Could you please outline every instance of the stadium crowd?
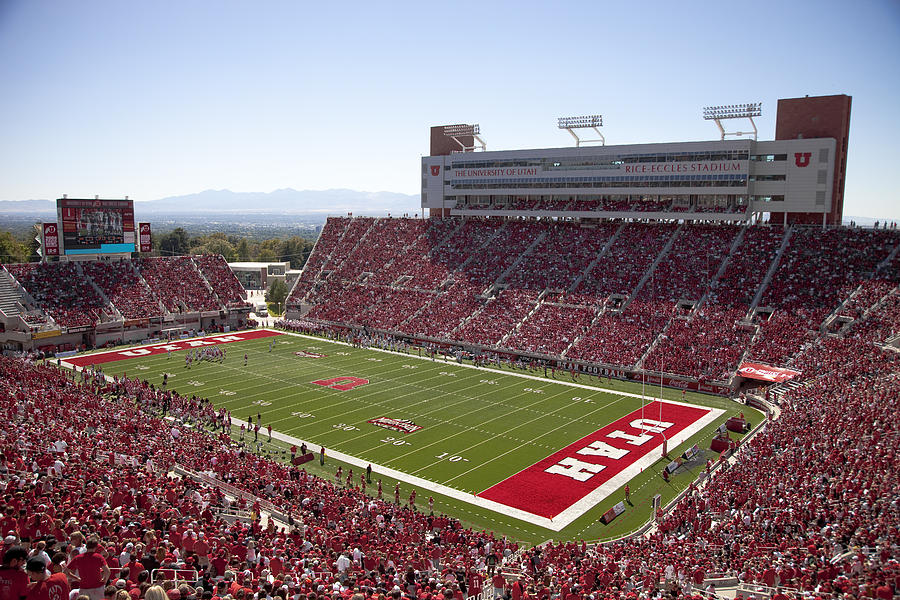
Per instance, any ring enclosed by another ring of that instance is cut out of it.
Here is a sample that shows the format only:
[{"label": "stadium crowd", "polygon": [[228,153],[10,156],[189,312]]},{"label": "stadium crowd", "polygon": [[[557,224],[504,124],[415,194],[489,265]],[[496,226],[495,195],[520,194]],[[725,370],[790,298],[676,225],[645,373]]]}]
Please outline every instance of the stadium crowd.
[{"label": "stadium crowd", "polygon": [[[526,352],[627,367],[640,365],[698,379],[729,379],[744,357],[776,365],[787,365],[806,342],[816,339],[826,318],[836,310],[847,320],[856,319],[847,328],[851,335],[891,336],[891,321],[879,325],[882,305],[888,309],[897,303],[891,294],[900,276],[881,264],[899,242],[894,231],[848,229],[821,231],[815,228],[739,227],[726,224],[604,223],[584,228],[577,223],[483,218],[432,220],[330,218],[288,305],[298,306],[300,299],[314,306],[308,316],[332,322],[378,328],[435,338]],[[867,310],[879,302],[879,311]]]},{"label": "stadium crowd", "polygon": [[209,311],[246,306],[245,291],[221,255],[199,255],[193,256],[142,259],[134,260],[24,263],[3,266],[36,301],[22,316],[26,323],[39,324],[48,321],[44,315],[49,315],[62,327],[90,327],[100,322],[115,320],[117,310],[124,319],[145,319],[162,315],[167,311],[178,312]]},{"label": "stadium crowd", "polygon": [[[334,485],[272,458],[255,454],[224,433],[231,417],[202,398],[188,397],[126,377],[106,379],[100,371],[75,375],[50,365],[36,365],[22,359],[0,358],[2,424],[0,428],[0,516],[7,570],[22,569],[28,557],[41,559],[49,571],[70,574],[66,583],[88,597],[115,599],[121,589],[133,600],[153,599],[152,584],[162,584],[168,598],[292,598],[344,600],[358,593],[367,598],[457,600],[481,588],[524,599],[680,598],[710,593],[710,579],[723,576],[767,588],[775,598],[893,598],[900,586],[900,408],[893,400],[900,395],[900,358],[865,341],[832,337],[806,347],[794,363],[810,376],[803,386],[781,397],[780,415],[700,487],[692,488],[649,536],[595,546],[560,542],[523,550],[491,534],[465,529],[458,521],[376,497],[374,484],[363,494],[362,479]],[[288,524],[261,518],[263,506],[288,516]],[[249,519],[226,520],[223,513],[236,509],[249,511]],[[176,463],[183,473],[204,472],[215,479],[172,475]],[[180,589],[172,579],[177,571],[190,582]],[[302,330],[318,327],[313,321],[290,324]],[[44,570],[29,562],[37,581]],[[248,496],[222,493],[237,488]]]}]

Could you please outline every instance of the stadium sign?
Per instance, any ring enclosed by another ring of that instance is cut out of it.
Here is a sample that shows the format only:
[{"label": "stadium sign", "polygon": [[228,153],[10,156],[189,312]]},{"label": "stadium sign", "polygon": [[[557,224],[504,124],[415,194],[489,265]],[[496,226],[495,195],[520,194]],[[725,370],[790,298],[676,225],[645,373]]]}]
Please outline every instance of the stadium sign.
[{"label": "stadium sign", "polygon": [[403,433],[412,433],[421,429],[422,427],[407,419],[397,419],[385,417],[379,417],[379,418],[368,420],[367,422],[376,426]]},{"label": "stadium sign", "polygon": [[44,339],[61,335],[61,330],[57,328],[57,329],[46,330],[32,333],[32,340]]},{"label": "stadium sign", "polygon": [[800,372],[784,368],[773,367],[754,363],[743,363],[738,370],[738,374],[746,378],[760,380],[769,382],[780,383],[787,381],[801,374]]},{"label": "stadium sign", "polygon": [[59,234],[58,225],[55,223],[43,223],[42,227],[43,239],[42,246],[43,256],[59,256],[60,251],[59,242]]}]

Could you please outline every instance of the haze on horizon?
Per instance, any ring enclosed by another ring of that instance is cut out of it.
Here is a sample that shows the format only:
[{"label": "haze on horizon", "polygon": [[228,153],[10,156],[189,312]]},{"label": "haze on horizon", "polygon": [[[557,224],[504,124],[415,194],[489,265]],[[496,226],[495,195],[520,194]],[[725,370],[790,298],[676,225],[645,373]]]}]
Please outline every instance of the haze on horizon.
[{"label": "haze on horizon", "polygon": [[891,0],[875,0],[849,5],[831,0],[723,5],[660,2],[618,3],[459,2],[452,5],[416,2],[311,4],[280,1],[247,4],[239,2],[132,3],[92,0],[76,3],[9,0],[0,4],[0,72],[6,93],[0,97],[0,200],[54,199],[58,197],[128,197],[141,201],[217,189],[247,191],[348,189],[419,194],[421,156],[428,153],[429,126],[448,123],[480,123],[489,150],[570,146],[572,138],[555,127],[558,116],[601,113],[608,144],[719,139],[716,127],[700,118],[703,105],[763,101],[759,139],[772,139],[778,98],[845,93],[853,97],[844,214],[900,221],[900,193],[894,180],[894,140],[900,139],[900,4]]}]

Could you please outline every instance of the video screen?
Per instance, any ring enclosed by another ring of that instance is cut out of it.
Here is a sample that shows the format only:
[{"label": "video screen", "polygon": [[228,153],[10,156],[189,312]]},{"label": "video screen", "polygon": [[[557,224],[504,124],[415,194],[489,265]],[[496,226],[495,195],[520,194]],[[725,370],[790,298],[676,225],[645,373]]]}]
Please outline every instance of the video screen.
[{"label": "video screen", "polygon": [[57,204],[63,235],[63,246],[66,252],[75,251],[96,250],[101,251],[110,245],[135,244],[135,235],[133,201],[129,200],[92,200],[60,199]]}]

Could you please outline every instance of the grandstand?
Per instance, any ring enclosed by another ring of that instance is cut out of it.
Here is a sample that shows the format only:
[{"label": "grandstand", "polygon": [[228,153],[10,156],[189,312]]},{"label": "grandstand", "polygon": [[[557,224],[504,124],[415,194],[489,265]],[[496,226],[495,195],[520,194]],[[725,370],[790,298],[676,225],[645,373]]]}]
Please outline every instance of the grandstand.
[{"label": "grandstand", "polygon": [[[896,230],[841,227],[845,130],[824,144],[779,117],[779,130],[791,139],[727,146],[737,161],[779,162],[778,141],[823,160],[822,191],[810,188],[778,201],[770,178],[768,192],[751,194],[750,178],[785,165],[740,166],[742,191],[595,196],[496,192],[491,174],[464,175],[437,193],[430,182],[458,160],[483,171],[475,152],[423,158],[423,207],[433,209],[431,219],[330,217],[289,297],[287,326],[318,335],[357,335],[544,364],[620,379],[634,379],[739,398],[765,409],[768,420],[690,474],[691,484],[638,530],[615,540],[552,539],[537,546],[466,525],[461,519],[378,498],[350,482],[332,483],[276,455],[252,452],[229,435],[230,415],[211,401],[124,375],[110,377],[88,369],[75,374],[29,356],[0,356],[0,483],[4,492],[0,510],[7,557],[42,543],[55,563],[77,567],[84,536],[96,536],[111,574],[93,578],[100,598],[376,600],[489,600],[575,600],[725,597],[795,599],[898,598],[900,585],[900,235]],[[174,328],[240,328],[247,313],[243,289],[220,255],[7,265],[0,272],[0,313],[6,353],[140,339]],[[762,371],[798,373],[792,380],[763,387],[741,367],[747,363]],[[457,193],[481,185],[497,193]],[[586,153],[629,155],[621,148]],[[770,202],[786,202],[780,210],[762,210]],[[570,149],[542,155],[576,156]],[[702,153],[724,148],[708,143]]]},{"label": "grandstand", "polygon": [[[587,228],[578,222],[500,219],[422,220],[335,217],[328,220],[309,262],[329,264],[314,278],[301,278],[288,299],[289,318],[303,317],[338,327],[375,330],[444,346],[463,346],[476,353],[499,353],[576,366],[585,371],[614,370],[636,378],[642,369],[664,373],[697,389],[702,384],[730,394],[740,382],[736,372],[744,358],[774,366],[788,366],[804,344],[827,335],[829,323],[844,310],[843,322],[856,321],[844,304],[870,306],[896,294],[897,274],[885,276],[900,247],[900,236],[895,231],[822,228],[803,226],[622,222]],[[363,251],[370,246],[393,249],[379,265],[354,263],[353,256],[378,254]],[[886,343],[897,331],[886,331],[878,342]]]},{"label": "grandstand", "polygon": [[174,332],[232,329],[245,326],[251,307],[245,300],[246,293],[221,256],[198,256],[53,262],[3,265],[0,290],[5,300],[0,312],[4,328],[4,347],[8,350],[44,349],[51,352],[143,340]]}]

